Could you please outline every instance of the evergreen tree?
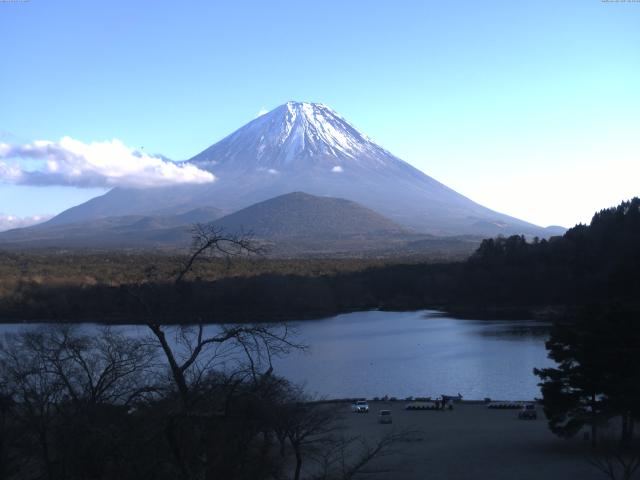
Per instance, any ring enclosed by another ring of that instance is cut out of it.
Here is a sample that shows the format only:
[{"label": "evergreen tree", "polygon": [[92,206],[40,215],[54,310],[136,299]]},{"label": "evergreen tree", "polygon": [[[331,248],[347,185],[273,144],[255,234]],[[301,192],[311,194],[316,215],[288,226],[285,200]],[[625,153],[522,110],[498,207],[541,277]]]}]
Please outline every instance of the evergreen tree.
[{"label": "evergreen tree", "polygon": [[551,430],[559,436],[572,437],[588,424],[591,428],[592,443],[597,441],[597,424],[605,415],[603,400],[604,388],[606,377],[597,352],[599,341],[598,335],[589,322],[584,322],[580,326],[561,324],[555,326],[546,345],[549,352],[548,356],[558,364],[557,368],[534,369],[534,373],[543,381],[539,384],[543,395],[543,407]]},{"label": "evergreen tree", "polygon": [[634,420],[640,418],[640,366],[638,360],[640,353],[640,324],[629,311],[616,307],[604,309],[592,309],[582,315],[580,322],[555,326],[546,345],[551,358],[559,365],[555,368],[535,369],[534,373],[543,380],[540,384],[543,396],[543,405],[551,430],[561,436],[572,437],[586,425],[591,426],[592,442],[596,442],[597,425],[614,417],[622,418],[622,443],[629,444],[632,438]]}]

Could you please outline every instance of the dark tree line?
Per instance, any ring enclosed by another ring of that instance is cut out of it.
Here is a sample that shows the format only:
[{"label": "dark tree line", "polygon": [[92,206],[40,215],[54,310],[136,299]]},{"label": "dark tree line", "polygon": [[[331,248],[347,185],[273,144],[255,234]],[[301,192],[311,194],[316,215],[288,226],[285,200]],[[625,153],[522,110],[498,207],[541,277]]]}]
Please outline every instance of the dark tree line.
[{"label": "dark tree line", "polygon": [[522,302],[544,301],[549,303],[581,305],[594,301],[619,302],[631,307],[638,307],[640,300],[636,293],[640,287],[640,249],[640,198],[635,198],[616,207],[597,212],[589,225],[579,225],[569,230],[561,237],[529,242],[519,236],[485,240],[468,263],[468,272],[494,278],[481,291],[493,299],[501,300],[506,297]]},{"label": "dark tree line", "polygon": [[529,243],[516,239],[483,242],[473,261],[488,265],[521,262],[531,270],[536,263],[540,269],[552,264],[559,275],[548,278],[548,284],[564,302],[573,305],[573,311],[555,325],[546,344],[550,357],[557,363],[556,367],[533,370],[541,379],[542,401],[550,429],[559,436],[568,437],[586,433],[594,448],[589,462],[610,478],[631,478],[640,466],[640,446],[634,436],[635,424],[640,418],[640,301],[638,295],[640,263],[640,199],[636,198],[617,207],[597,212],[589,226],[579,225],[558,239]]},{"label": "dark tree line", "polygon": [[533,309],[555,306],[562,310],[571,310],[591,301],[616,301],[639,310],[640,268],[640,199],[636,198],[617,207],[597,212],[589,226],[577,225],[561,237],[529,241],[520,236],[504,237],[484,240],[473,256],[465,262],[438,264],[403,264],[378,266],[355,272],[317,275],[267,274],[250,277],[230,277],[208,282],[187,275],[177,286],[174,280],[152,278],[136,287],[145,298],[153,297],[153,313],[130,294],[132,285],[109,286],[103,284],[85,287],[23,283],[10,295],[0,299],[0,319],[130,322],[150,315],[157,323],[181,321],[185,323],[212,322],[228,319],[238,322],[272,321],[279,319],[300,319],[325,316],[347,311],[371,308],[396,309],[440,308],[462,315],[494,317],[500,315],[530,317]]}]

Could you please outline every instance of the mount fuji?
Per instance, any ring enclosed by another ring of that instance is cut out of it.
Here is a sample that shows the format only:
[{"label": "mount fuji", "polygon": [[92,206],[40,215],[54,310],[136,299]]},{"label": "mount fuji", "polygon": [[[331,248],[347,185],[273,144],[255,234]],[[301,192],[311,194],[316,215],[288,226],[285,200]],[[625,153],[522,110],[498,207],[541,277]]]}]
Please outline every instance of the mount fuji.
[{"label": "mount fuji", "polygon": [[217,180],[210,184],[136,189],[116,188],[101,196],[63,212],[42,226],[56,227],[108,217],[137,216],[165,216],[179,215],[198,209],[214,207],[227,215],[259,202],[293,192],[301,192],[320,197],[336,197],[356,202],[386,217],[409,231],[434,235],[476,235],[519,234],[549,236],[552,232],[527,222],[493,211],[476,203],[435,180],[379,146],[331,109],[323,104],[300,102],[289,102],[255,119],[187,161],[214,174]]}]

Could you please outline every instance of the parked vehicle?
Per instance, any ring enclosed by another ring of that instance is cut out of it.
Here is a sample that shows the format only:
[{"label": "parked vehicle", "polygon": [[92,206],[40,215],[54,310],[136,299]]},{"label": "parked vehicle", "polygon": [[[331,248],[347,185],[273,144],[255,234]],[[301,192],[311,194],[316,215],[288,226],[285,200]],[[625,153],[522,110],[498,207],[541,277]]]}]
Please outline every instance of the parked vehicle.
[{"label": "parked vehicle", "polygon": [[536,409],[535,404],[529,403],[524,405],[523,405],[521,409],[518,414],[518,418],[521,419],[528,419],[533,420],[537,419],[537,413]]},{"label": "parked vehicle", "polygon": [[359,400],[352,404],[352,412],[357,413],[368,413],[369,411],[369,406],[367,401],[365,400]]},{"label": "parked vehicle", "polygon": [[391,424],[392,422],[392,418],[391,411],[389,410],[380,410],[379,413],[378,418],[378,422],[382,424]]}]

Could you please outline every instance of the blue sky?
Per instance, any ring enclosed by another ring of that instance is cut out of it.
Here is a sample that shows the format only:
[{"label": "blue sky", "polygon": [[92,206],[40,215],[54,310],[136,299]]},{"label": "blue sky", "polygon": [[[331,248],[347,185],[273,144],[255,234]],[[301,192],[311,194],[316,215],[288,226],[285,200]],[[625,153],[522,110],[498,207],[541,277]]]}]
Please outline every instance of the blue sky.
[{"label": "blue sky", "polygon": [[[385,148],[444,183],[484,205],[542,225],[557,224],[568,226],[589,220],[593,212],[640,193],[640,2],[564,1],[341,1],[305,2],[281,1],[187,2],[139,1],[79,2],[32,0],[22,3],[0,3],[0,43],[2,47],[2,71],[0,75],[0,142],[17,145],[43,140],[56,142],[67,136],[85,143],[119,140],[127,146],[179,160],[188,158],[254,118],[261,109],[270,109],[291,99],[326,103]],[[105,189],[56,186],[20,186],[0,177],[0,214],[22,216],[54,214],[100,193]]]}]

